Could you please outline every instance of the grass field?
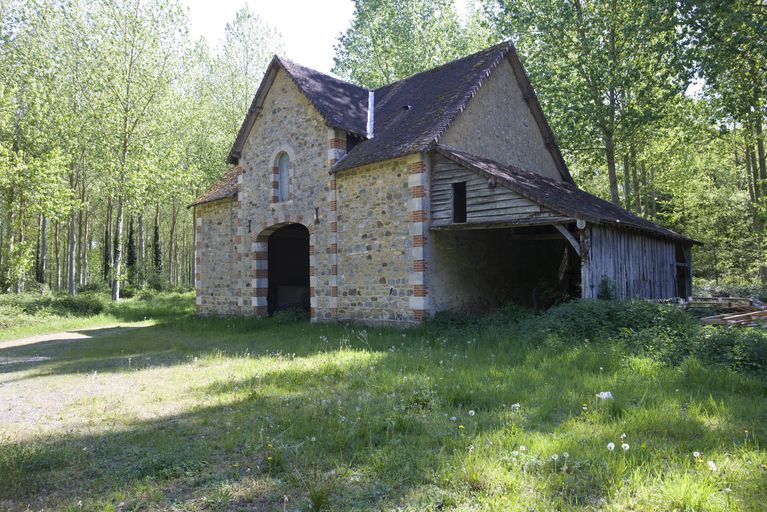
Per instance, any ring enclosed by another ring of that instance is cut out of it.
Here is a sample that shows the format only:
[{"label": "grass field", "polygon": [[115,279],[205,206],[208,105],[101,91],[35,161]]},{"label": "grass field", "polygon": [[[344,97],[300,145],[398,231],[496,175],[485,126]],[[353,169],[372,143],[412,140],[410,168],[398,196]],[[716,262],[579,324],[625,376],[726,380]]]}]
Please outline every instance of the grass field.
[{"label": "grass field", "polygon": [[[641,355],[603,329],[600,336],[564,335],[549,326],[557,314],[475,323],[445,321],[410,330],[311,325],[303,321],[200,319],[192,317],[190,296],[164,297],[143,327],[84,332],[81,339],[19,343],[0,342],[0,510],[466,510],[658,510],[763,510],[767,501],[767,379],[705,364],[690,356],[669,365],[650,353]],[[599,324],[600,318],[581,318],[581,325]],[[152,309],[137,303],[129,306],[138,312]],[[608,328],[623,330],[613,318]],[[609,390],[612,400],[596,397]]]}]

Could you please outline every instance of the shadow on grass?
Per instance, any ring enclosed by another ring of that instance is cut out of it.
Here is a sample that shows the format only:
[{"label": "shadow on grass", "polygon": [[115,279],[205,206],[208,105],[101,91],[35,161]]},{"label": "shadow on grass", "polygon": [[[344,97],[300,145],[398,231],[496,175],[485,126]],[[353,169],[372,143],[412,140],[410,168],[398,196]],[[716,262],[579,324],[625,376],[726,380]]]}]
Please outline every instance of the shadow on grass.
[{"label": "shadow on grass", "polygon": [[[255,501],[263,508],[281,509],[287,494],[292,503],[303,502],[318,488],[326,490],[333,509],[394,507],[424,499],[417,509],[440,509],[460,496],[510,494],[531,483],[552,503],[594,505],[609,499],[627,476],[627,469],[604,447],[626,429],[634,449],[626,455],[638,465],[656,465],[660,469],[647,471],[648,481],[679,466],[674,454],[721,451],[723,441],[737,448],[741,425],[764,418],[765,409],[749,410],[753,402],[726,402],[739,391],[731,382],[696,393],[695,386],[710,373],[693,365],[677,372],[624,369],[606,377],[600,368],[611,360],[597,349],[574,348],[567,357],[545,359],[534,349],[510,362],[489,348],[476,353],[462,341],[442,341],[437,347],[408,333],[408,347],[395,347],[401,333],[364,334],[336,327],[296,324],[275,330],[272,321],[252,321],[250,331],[213,336],[194,325],[153,327],[100,340],[87,340],[78,348],[51,345],[45,353],[59,355],[61,360],[47,368],[53,373],[127,371],[123,355],[89,356],[123,350],[149,358],[145,367],[177,364],[195,354],[215,353],[257,359],[264,354],[272,359],[255,375],[210,383],[189,393],[217,397],[220,405],[200,407],[179,415],[130,424],[106,433],[55,436],[30,443],[6,444],[0,457],[1,498],[22,510],[24,504],[73,503],[84,498],[84,509],[103,509],[125,501],[126,509],[191,504],[224,510],[241,508]],[[600,384],[609,384],[616,396],[634,396],[611,407],[592,397]],[[709,407],[732,421],[713,430],[695,410]],[[332,348],[320,338],[328,334],[355,339],[358,348]],[[574,473],[564,472],[550,457],[568,451]],[[521,444],[528,444],[527,460],[508,458]],[[757,488],[764,483],[764,473],[754,472],[746,484]],[[499,480],[491,473],[495,466],[517,475]],[[510,405],[514,399],[524,404],[518,412]],[[470,453],[486,454],[474,462]],[[722,400],[708,406],[711,395]]]}]

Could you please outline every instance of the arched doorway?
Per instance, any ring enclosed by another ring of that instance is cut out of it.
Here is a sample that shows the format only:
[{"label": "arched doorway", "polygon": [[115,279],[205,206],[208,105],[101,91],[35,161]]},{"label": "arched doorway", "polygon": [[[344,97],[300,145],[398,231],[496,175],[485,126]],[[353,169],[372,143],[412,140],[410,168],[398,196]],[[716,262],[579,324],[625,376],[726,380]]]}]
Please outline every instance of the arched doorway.
[{"label": "arched doorway", "polygon": [[276,311],[294,308],[299,308],[309,311],[310,305],[309,281],[310,273],[309,247],[310,243],[310,235],[308,229],[300,224],[289,224],[274,231],[268,238],[268,278],[267,311],[270,316]]}]

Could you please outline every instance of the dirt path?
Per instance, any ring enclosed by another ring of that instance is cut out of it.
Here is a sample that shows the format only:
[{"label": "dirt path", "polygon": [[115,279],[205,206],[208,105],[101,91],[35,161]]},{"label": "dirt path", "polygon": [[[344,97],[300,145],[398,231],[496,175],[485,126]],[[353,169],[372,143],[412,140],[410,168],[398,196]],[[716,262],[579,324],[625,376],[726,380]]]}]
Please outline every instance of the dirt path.
[{"label": "dirt path", "polygon": [[66,343],[106,335],[120,333],[150,325],[150,323],[137,323],[124,326],[119,324],[85,328],[56,333],[37,335],[11,340],[0,341],[0,349],[23,346],[43,342],[59,342]]}]

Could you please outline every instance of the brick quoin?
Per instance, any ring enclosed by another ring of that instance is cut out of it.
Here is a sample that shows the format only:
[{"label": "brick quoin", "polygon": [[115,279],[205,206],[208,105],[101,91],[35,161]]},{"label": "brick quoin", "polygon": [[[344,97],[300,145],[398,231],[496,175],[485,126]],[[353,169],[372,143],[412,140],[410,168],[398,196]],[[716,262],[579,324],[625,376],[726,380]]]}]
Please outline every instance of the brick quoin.
[{"label": "brick quoin", "polygon": [[330,227],[330,229],[332,233],[336,233],[337,231],[337,222],[331,222]]},{"label": "brick quoin", "polygon": [[311,256],[315,255],[315,249],[314,245],[310,245],[309,248],[309,255]]},{"label": "brick quoin", "polygon": [[414,260],[413,265],[413,271],[416,272],[425,272],[426,268],[426,264],[425,260],[421,259],[417,260]]},{"label": "brick quoin", "polygon": [[425,243],[425,236],[423,235],[414,235],[412,238],[413,247],[423,247]]},{"label": "brick quoin", "polygon": [[410,213],[411,218],[411,222],[425,222],[426,220],[426,211],[424,210],[416,210]]},{"label": "brick quoin", "polygon": [[425,285],[414,285],[414,289],[413,289],[415,298],[416,297],[426,297],[427,295],[427,290]]},{"label": "brick quoin", "polygon": [[255,254],[255,259],[258,260],[268,260],[268,252],[266,251],[256,251]]},{"label": "brick quoin", "polygon": [[337,202],[336,200],[332,200],[330,203],[330,211],[334,212],[337,211]]},{"label": "brick quoin", "polygon": [[331,289],[331,297],[338,297],[338,287],[336,286],[332,286]]},{"label": "brick quoin", "polygon": [[330,140],[330,148],[333,149],[338,149],[345,150],[346,148],[346,141],[341,139],[335,138],[334,138]]},{"label": "brick quoin", "polygon": [[416,198],[426,197],[425,196],[425,191],[423,186],[419,185],[418,186],[412,187],[410,189],[411,193],[411,197]]},{"label": "brick quoin", "polygon": [[413,312],[413,317],[415,321],[422,321],[427,318],[427,314],[426,310],[418,309],[414,309]]},{"label": "brick quoin", "polygon": [[268,288],[256,288],[256,297],[267,297],[268,293]]},{"label": "brick quoin", "polygon": [[268,278],[268,269],[257,269],[255,274],[256,276],[256,278]]},{"label": "brick quoin", "polygon": [[418,163],[413,163],[409,165],[411,174],[416,174],[423,173],[425,169],[423,162],[416,162]]}]

